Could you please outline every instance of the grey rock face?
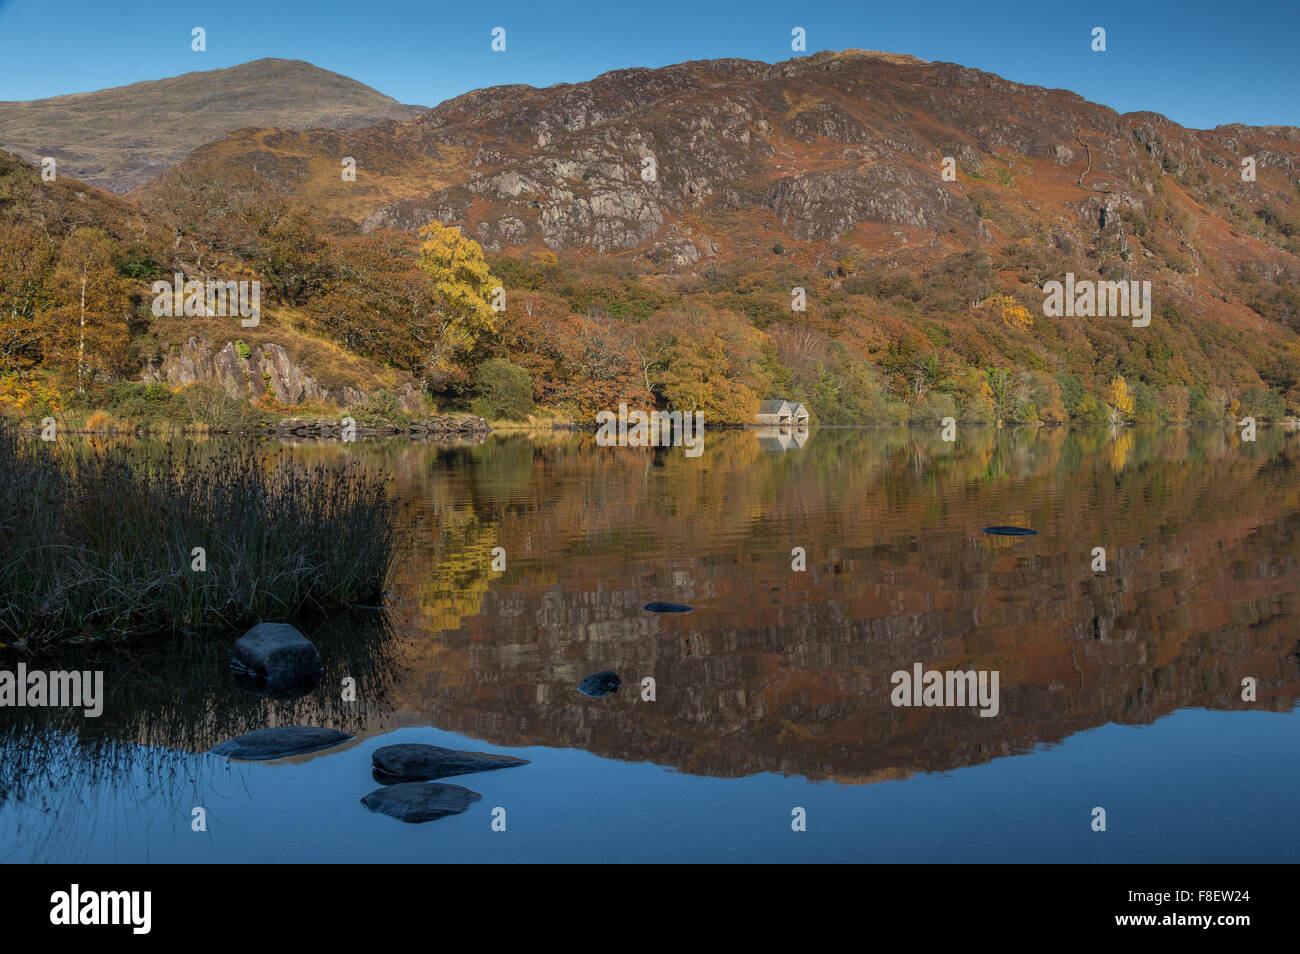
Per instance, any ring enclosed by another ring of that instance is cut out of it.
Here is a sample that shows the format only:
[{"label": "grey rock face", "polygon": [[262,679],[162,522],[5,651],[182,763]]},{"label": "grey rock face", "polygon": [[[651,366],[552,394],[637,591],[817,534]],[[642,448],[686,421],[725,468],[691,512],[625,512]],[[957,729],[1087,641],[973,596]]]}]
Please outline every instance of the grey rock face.
[{"label": "grey rock face", "polygon": [[435,782],[406,782],[377,789],[363,797],[361,801],[369,810],[387,815],[407,823],[416,823],[434,820],[450,815],[462,813],[472,804],[481,799],[481,795],[459,786]]},{"label": "grey rock face", "polygon": [[789,176],[774,183],[762,199],[762,205],[781,217],[783,225],[790,234],[802,240],[837,239],[862,221],[890,222],[932,231],[953,222],[967,228],[974,228],[978,220],[968,202],[935,185],[931,179],[909,167],[874,165],[859,169],[846,169]]},{"label": "grey rock face", "polygon": [[507,756],[454,750],[426,744],[402,743],[382,747],[373,752],[372,759],[376,778],[386,783],[390,780],[401,782],[428,780],[529,764],[527,760]]},{"label": "grey rock face", "polygon": [[210,342],[191,337],[175,354],[170,354],[152,364],[141,377],[145,383],[165,383],[174,388],[197,384],[221,389],[234,398],[255,398],[269,392],[283,404],[296,405],[308,400],[318,400],[346,406],[365,402],[368,396],[360,389],[348,386],[329,388],[318,383],[302,366],[295,364],[286,350],[278,344],[268,343],[254,346],[244,358],[234,342],[227,342],[217,350]]},{"label": "grey rock face", "polygon": [[252,731],[221,743],[211,749],[211,754],[242,760],[265,760],[296,755],[328,748],[349,740],[352,736],[334,729],[314,727],[295,726],[291,727],[273,727]]}]

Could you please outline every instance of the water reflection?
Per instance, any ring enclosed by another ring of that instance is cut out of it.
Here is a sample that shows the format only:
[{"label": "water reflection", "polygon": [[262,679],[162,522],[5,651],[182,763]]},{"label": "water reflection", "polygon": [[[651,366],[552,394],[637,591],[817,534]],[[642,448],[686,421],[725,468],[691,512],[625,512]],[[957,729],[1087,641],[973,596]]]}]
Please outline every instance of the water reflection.
[{"label": "water reflection", "polygon": [[[1291,710],[1299,693],[1300,436],[1267,427],[1252,444],[1220,430],[1026,431],[962,430],[956,443],[899,429],[712,433],[696,459],[675,448],[601,447],[588,435],[563,432],[492,434],[485,442],[302,444],[286,452],[321,460],[359,457],[391,474],[405,524],[386,627],[372,614],[312,630],[329,666],[319,690],[299,700],[276,701],[240,694],[225,667],[229,645],[188,641],[71,661],[68,668],[105,668],[109,698],[100,721],[0,709],[0,800],[37,801],[48,817],[66,821],[69,778],[138,779],[141,763],[150,785],[192,786],[201,761],[185,761],[221,739],[269,724],[328,725],[368,738],[405,726],[436,726],[496,745],[571,748],[720,778],[775,772],[843,783],[872,782],[984,763],[1108,723],[1143,724],[1182,708]],[[928,669],[997,670],[1002,693],[997,718],[981,718],[974,709],[894,708],[889,675],[918,663]],[[608,670],[619,674],[622,689],[598,699],[576,691],[585,676]],[[1036,537],[996,537],[981,531],[992,524],[1034,528]],[[689,604],[694,613],[654,614],[643,607],[654,600]],[[341,702],[338,686],[347,675],[358,679],[358,703]],[[1242,700],[1242,680],[1256,680],[1257,701]],[[1096,548],[1104,548],[1106,569],[1096,572]]]},{"label": "water reflection", "polygon": [[[757,434],[731,431],[711,438],[702,457],[598,448],[575,436],[497,439],[454,465],[437,458],[404,489],[425,532],[397,572],[406,630],[418,661],[395,693],[416,718],[500,744],[574,746],[622,759],[651,760],[702,774],[731,776],[769,770],[853,782],[974,764],[1108,722],[1145,722],[1185,706],[1289,709],[1300,687],[1297,653],[1297,439],[1273,428],[1252,446],[1220,430],[1131,429],[1120,432],[966,430],[956,445],[908,431],[822,431],[798,453],[766,455]],[[919,661],[932,668],[1000,670],[1003,710],[995,720],[957,709],[895,709],[888,701],[889,674]],[[654,678],[657,701],[644,704],[634,692],[586,705],[571,691],[584,675],[612,669],[630,684]],[[691,603],[697,612],[676,620],[642,612],[647,598]],[[989,523],[1035,527],[1038,537],[998,538],[980,532]],[[498,545],[510,556],[505,574],[490,572],[488,552]],[[1258,680],[1258,702],[1242,702],[1241,679]],[[807,571],[791,570],[793,547],[807,550]],[[1095,546],[1106,549],[1107,571],[1093,572]]]}]

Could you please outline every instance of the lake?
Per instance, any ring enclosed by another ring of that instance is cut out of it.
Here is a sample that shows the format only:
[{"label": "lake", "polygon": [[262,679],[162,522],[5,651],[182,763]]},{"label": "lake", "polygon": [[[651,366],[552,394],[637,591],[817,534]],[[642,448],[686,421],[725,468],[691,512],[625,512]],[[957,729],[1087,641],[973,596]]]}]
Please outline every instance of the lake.
[{"label": "lake", "polygon": [[[106,698],[100,718],[54,709],[0,709],[0,857],[9,862],[834,861],[1287,862],[1300,856],[1300,433],[1268,426],[1250,443],[1230,429],[959,430],[956,442],[909,429],[813,429],[808,433],[705,431],[703,450],[599,446],[590,433],[500,432],[453,444],[388,441],[264,446],[312,461],[355,459],[391,475],[403,531],[387,610],[298,623],[327,661],[322,686],[300,699],[272,701],[240,692],[227,669],[231,640],[154,640],[25,658],[30,669],[103,669]],[[371,751],[390,742],[421,742],[530,759],[523,767],[445,779],[482,795],[465,813],[414,826],[366,810]],[[203,752],[232,735],[275,724],[333,726],[356,736],[340,747],[274,762],[232,762]],[[996,711],[974,705],[896,705],[913,672],[996,674]],[[623,687],[599,699],[576,691],[586,675],[614,670]],[[690,613],[649,613],[652,600],[688,604]],[[989,535],[988,526],[1032,528],[1034,535]],[[20,657],[0,649],[0,668],[13,669]]]}]

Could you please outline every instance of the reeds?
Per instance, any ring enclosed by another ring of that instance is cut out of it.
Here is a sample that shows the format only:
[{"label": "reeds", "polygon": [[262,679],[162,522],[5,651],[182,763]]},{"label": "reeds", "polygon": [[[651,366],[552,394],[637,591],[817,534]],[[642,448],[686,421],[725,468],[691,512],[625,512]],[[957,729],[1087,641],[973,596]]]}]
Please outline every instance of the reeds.
[{"label": "reeds", "polygon": [[379,602],[395,549],[394,505],[384,480],[351,464],[306,466],[285,455],[269,460],[246,446],[218,448],[172,445],[153,455],[123,447],[95,448],[85,444],[48,444],[22,437],[0,425],[0,641],[32,646],[83,638],[140,634],[224,632],[263,619],[281,619]]}]

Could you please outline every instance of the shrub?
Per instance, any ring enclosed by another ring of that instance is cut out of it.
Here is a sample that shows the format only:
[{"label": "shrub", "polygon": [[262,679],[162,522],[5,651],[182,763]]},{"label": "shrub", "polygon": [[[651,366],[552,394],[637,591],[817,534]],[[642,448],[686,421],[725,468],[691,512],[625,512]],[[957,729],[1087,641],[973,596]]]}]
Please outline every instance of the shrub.
[{"label": "shrub", "polygon": [[483,417],[518,420],[526,418],[534,408],[532,381],[527,370],[504,359],[494,358],[486,361],[480,366],[475,376],[477,399],[474,403],[475,412]]},{"label": "shrub", "polygon": [[107,430],[112,421],[111,415],[103,411],[95,411],[87,417],[85,424],[85,430],[92,432],[98,432]]},{"label": "shrub", "polygon": [[950,417],[955,420],[957,416],[956,406],[952,395],[945,392],[934,391],[926,395],[912,407],[908,415],[908,423],[917,426],[939,426],[944,418]]},{"label": "shrub", "polygon": [[1109,424],[1111,419],[1110,409],[1094,395],[1085,393],[1077,404],[1072,414],[1072,418],[1076,423],[1090,425]]},{"label": "shrub", "polygon": [[1176,385],[1170,385],[1160,390],[1158,398],[1158,406],[1161,419],[1170,422],[1184,422],[1188,420],[1189,406],[1188,392],[1186,388]]},{"label": "shrub", "polygon": [[1203,386],[1198,385],[1189,390],[1189,421],[1201,424],[1220,424],[1228,420],[1228,396],[1219,389],[1208,390]]},{"label": "shrub", "polygon": [[183,399],[164,384],[160,383],[143,384],[132,382],[121,382],[107,389],[103,397],[104,407],[119,419],[132,424],[150,426],[166,421],[177,423],[185,422],[189,415]]},{"label": "shrub", "polygon": [[1281,395],[1263,388],[1256,387],[1247,390],[1242,395],[1240,401],[1241,414],[1261,420],[1276,422],[1285,418],[1285,401]]},{"label": "shrub", "polygon": [[396,395],[383,389],[369,395],[365,402],[352,405],[347,408],[346,414],[354,419],[359,425],[370,426],[398,425],[407,423],[410,419],[410,415],[402,409]]},{"label": "shrub", "polygon": [[255,425],[260,422],[260,416],[252,405],[232,397],[222,389],[196,385],[184,389],[181,396],[191,421],[206,426],[213,431],[228,432]]}]

